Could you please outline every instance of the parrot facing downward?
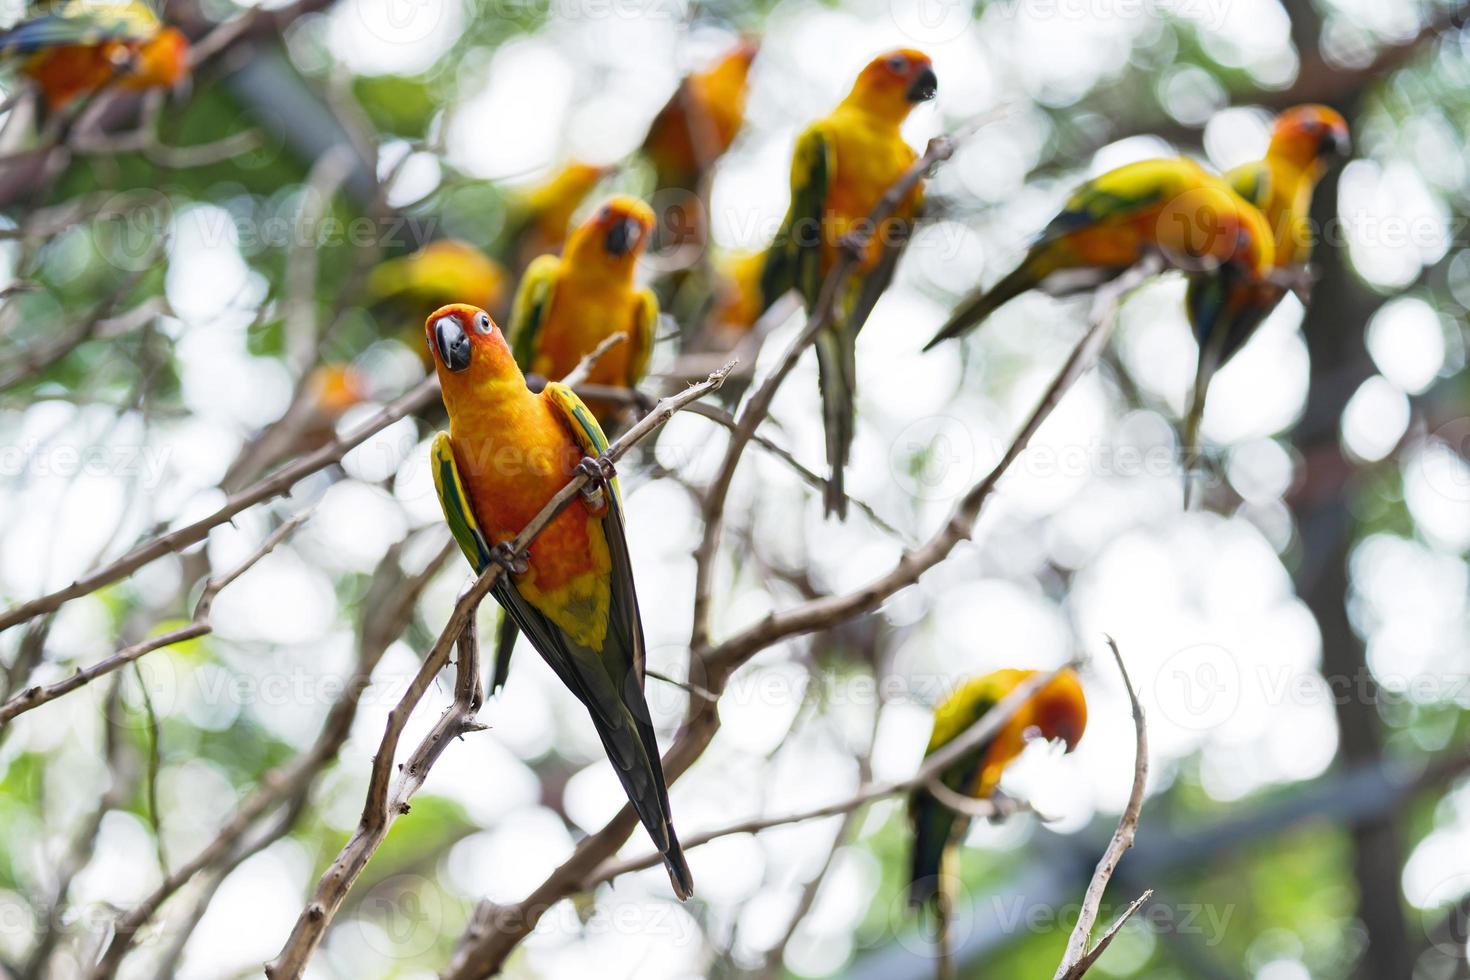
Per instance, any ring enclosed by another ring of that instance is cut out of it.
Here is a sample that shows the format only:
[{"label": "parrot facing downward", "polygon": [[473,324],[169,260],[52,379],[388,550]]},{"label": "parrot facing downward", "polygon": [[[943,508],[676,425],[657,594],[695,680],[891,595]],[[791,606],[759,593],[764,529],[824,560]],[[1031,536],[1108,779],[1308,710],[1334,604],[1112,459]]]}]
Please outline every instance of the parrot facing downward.
[{"label": "parrot facing downward", "polygon": [[[430,463],[446,522],[476,572],[504,559],[504,547],[581,468],[591,468],[597,477],[531,543],[524,563],[500,578],[491,593],[558,676],[584,704],[633,807],[665,863],[675,892],[681,900],[692,895],[692,878],[673,827],[664,774],[644,692],[644,640],[616,480],[592,463],[607,447],[606,439],[588,409],[568,387],[552,382],[540,393],[531,393],[499,329],[485,311],[458,303],[438,309],[426,322],[427,342],[434,358],[451,427],[435,436]],[[503,683],[508,663],[497,662],[491,690]]]},{"label": "parrot facing downward", "polygon": [[[620,333],[628,338],[602,354],[587,376],[587,383],[633,388],[646,374],[658,316],[658,303],[652,291],[635,284],[635,267],[653,228],[654,214],[646,204],[634,198],[618,195],[608,200],[572,233],[561,256],[545,255],[530,263],[520,283],[513,306],[509,335],[516,360],[523,371],[552,379],[562,378],[609,336]],[[622,407],[615,403],[591,403],[600,421],[610,419]]]},{"label": "parrot facing downward", "polygon": [[[761,280],[762,308],[767,308],[792,288],[803,296],[808,314],[813,315],[824,279],[837,262],[843,237],[862,228],[878,201],[918,158],[899,130],[913,107],[936,96],[937,80],[929,57],[915,49],[899,49],[874,59],[860,73],[850,93],[831,114],[809,126],[797,139],[791,170],[791,205],[767,257]],[[816,339],[830,476],[825,501],[826,511],[845,518],[846,504],[843,476],[853,438],[856,338],[874,304],[892,278],[900,243],[906,238],[923,198],[918,185],[871,237],[830,325]]]},{"label": "parrot facing downward", "polygon": [[709,69],[688,75],[652,122],[642,148],[655,167],[658,189],[679,188],[694,191],[709,168],[731,145],[743,121],[748,73],[760,46],[752,39],[745,39],[728,51]]},{"label": "parrot facing downward", "polygon": [[[1313,192],[1331,157],[1345,156],[1351,151],[1347,123],[1339,113],[1329,107],[1311,104],[1294,107],[1276,119],[1265,158],[1238,166],[1225,174],[1233,189],[1262,212],[1274,235],[1274,268],[1284,270],[1305,265],[1310,258],[1312,235],[1307,221]],[[1197,442],[1208,386],[1215,372],[1241,348],[1286,294],[1284,286],[1269,282],[1236,282],[1230,289],[1204,278],[1192,279],[1186,297],[1186,305],[1199,347],[1199,359],[1191,406],[1185,419],[1182,436],[1187,474],[1198,454]]]},{"label": "parrot facing downward", "polygon": [[[1006,767],[1021,753],[1030,737],[1061,741],[1069,752],[1075,749],[1087,726],[1087,706],[1080,682],[1074,671],[1064,670],[1035,694],[993,735],[940,774],[941,782],[956,793],[981,800],[992,795]],[[953,810],[922,788],[909,795],[908,814],[914,836],[908,897],[912,907],[931,906],[939,898],[940,878],[948,851],[962,838],[970,818]],[[1003,669],[966,681],[935,708],[932,734],[925,752],[926,759],[965,732],[1017,686],[1037,672],[1030,670]]]},{"label": "parrot facing downward", "polygon": [[1220,178],[1184,157],[1131,162],[1085,182],[1068,199],[1062,211],[1043,230],[1019,266],[990,289],[968,297],[925,347],[926,351],[942,341],[966,333],[1014,297],[1037,287],[1059,295],[1095,287],[1123,273],[1150,253],[1158,253],[1173,266],[1226,283],[1241,281],[1258,284],[1274,265],[1273,235],[1262,214]]},{"label": "parrot facing downward", "polygon": [[162,25],[153,10],[143,2],[99,3],[88,0],[70,0],[51,12],[28,19],[0,34],[0,57],[23,56],[21,71],[39,86],[51,111],[61,110],[80,96],[95,92],[114,82],[124,90],[135,91],[176,86],[188,73],[189,43],[180,30]]}]

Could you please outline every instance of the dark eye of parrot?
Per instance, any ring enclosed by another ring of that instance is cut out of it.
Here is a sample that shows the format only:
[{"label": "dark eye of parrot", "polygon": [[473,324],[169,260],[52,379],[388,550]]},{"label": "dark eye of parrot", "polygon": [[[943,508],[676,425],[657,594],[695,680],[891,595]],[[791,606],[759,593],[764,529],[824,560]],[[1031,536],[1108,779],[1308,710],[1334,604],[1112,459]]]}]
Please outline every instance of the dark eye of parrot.
[{"label": "dark eye of parrot", "polygon": [[903,74],[907,69],[907,59],[900,55],[895,55],[889,59],[888,66],[894,73]]},{"label": "dark eye of parrot", "polygon": [[476,332],[482,335],[490,335],[492,328],[492,321],[487,313],[481,311],[476,316],[474,320],[474,328]]}]

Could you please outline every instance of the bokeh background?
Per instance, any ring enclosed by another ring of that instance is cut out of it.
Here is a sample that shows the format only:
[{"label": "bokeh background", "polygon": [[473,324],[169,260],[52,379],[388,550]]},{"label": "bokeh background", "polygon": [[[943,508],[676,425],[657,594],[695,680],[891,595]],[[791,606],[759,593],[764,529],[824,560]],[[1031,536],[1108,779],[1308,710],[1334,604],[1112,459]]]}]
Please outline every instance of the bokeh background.
[{"label": "bokeh background", "polygon": [[[1328,101],[1351,120],[1356,154],[1316,192],[1317,280],[1308,309],[1290,297],[1214,383],[1203,430],[1215,465],[1200,509],[1182,511],[1175,433],[1196,357],[1175,278],[1149,285],[1128,302],[1104,363],[1075,386],[1007,477],[972,541],[873,616],[766,650],[740,671],[721,703],[717,740],[671,794],[681,836],[846,797],[864,780],[907,777],[923,752],[931,704],[962,677],[1004,666],[1051,668],[1085,651],[1092,724],[1074,755],[1031,748],[1002,784],[1041,813],[971,829],[953,932],[964,977],[1049,976],[1132,778],[1132,721],[1102,636],[1116,638],[1149,712],[1153,775],[1139,836],[1103,909],[1112,914],[1148,886],[1156,895],[1095,968],[1111,978],[1467,978],[1466,919],[1470,904],[1470,567],[1470,389],[1467,372],[1470,45],[1461,4],[1412,0],[796,0],[751,4],[664,0],[316,0],[281,7],[215,57],[160,111],[151,143],[72,151],[58,168],[34,168],[28,126],[7,125],[0,185],[0,594],[5,606],[57,588],[145,536],[219,507],[229,467],[321,361],[350,364],[367,389],[336,423],[348,428],[423,376],[411,319],[366,309],[364,271],[433,237],[499,248],[517,193],[571,159],[624,164],[588,197],[650,191],[648,167],[629,157],[684,73],[707,65],[743,33],[760,35],[744,129],[713,175],[708,214],[717,253],[761,248],[784,212],[789,154],[797,130],[836,102],[870,56],[901,44],[932,54],[941,87],[904,129],[915,145],[978,120],[984,123],[930,182],[931,210],[859,342],[859,424],[848,489],[883,518],[823,522],[819,497],[776,458],[750,451],[731,495],[713,626],[716,639],[796,601],[861,585],[942,524],[955,500],[994,463],[1085,327],[1087,302],[1024,297],[964,344],[918,353],[958,296],[1003,274],[1078,178],[1130,160],[1182,150],[1223,169],[1262,154],[1272,111],[1302,101]],[[0,637],[0,690],[7,698],[188,619],[204,573],[229,570],[287,518],[311,510],[303,527],[218,595],[209,636],[177,644],[0,728],[0,974],[83,976],[115,920],[211,841],[269,772],[311,752],[355,670],[371,671],[334,761],[165,902],[118,975],[203,978],[258,975],[357,820],[383,722],[470,576],[446,537],[427,470],[433,411],[403,421],[187,550]],[[523,977],[930,976],[929,946],[902,902],[907,840],[899,801],[842,816],[722,839],[690,852],[699,897],[678,907],[657,868],[554,906],[506,969]],[[519,901],[623,800],[583,711],[536,657],[520,655],[481,732],[452,745],[354,889],[308,976],[430,977],[443,967],[477,900]],[[683,414],[621,471],[652,667],[685,676],[698,514],[686,486],[711,477],[726,435],[708,420]],[[813,360],[805,358],[777,398],[768,431],[815,470],[823,456]],[[164,15],[197,33],[244,10],[222,0],[171,0]],[[672,736],[690,695],[650,678],[660,733]],[[429,569],[421,592],[390,630],[381,597]],[[754,365],[758,376],[801,329],[799,316],[771,331]],[[452,696],[446,677],[408,726],[412,745]],[[673,341],[658,347],[653,371],[684,377]]]}]

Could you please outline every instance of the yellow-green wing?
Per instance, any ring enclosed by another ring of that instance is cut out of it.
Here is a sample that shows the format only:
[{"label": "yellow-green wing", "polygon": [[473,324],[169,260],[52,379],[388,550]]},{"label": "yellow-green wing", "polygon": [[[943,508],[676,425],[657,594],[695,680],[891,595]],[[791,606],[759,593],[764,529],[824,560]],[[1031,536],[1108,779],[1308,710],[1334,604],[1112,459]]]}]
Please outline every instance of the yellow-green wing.
[{"label": "yellow-green wing", "polygon": [[51,12],[29,19],[0,34],[0,55],[25,55],[63,45],[91,45],[106,41],[141,42],[152,38],[160,29],[160,21],[152,9],[144,3],[99,4],[88,0],[73,0],[55,7]]},{"label": "yellow-green wing", "polygon": [[791,170],[791,203],[782,226],[769,250],[761,279],[762,309],[767,309],[789,290],[796,289],[803,295],[809,309],[815,305],[821,286],[821,261],[824,213],[828,191],[836,171],[835,155],[820,122],[805,130],[797,140]]},{"label": "yellow-green wing", "polygon": [[434,439],[431,448],[431,468],[436,489],[447,523],[455,540],[476,572],[483,572],[490,560],[490,548],[474,515],[471,503],[457,469],[449,433],[439,432]]},{"label": "yellow-green wing", "polygon": [[1239,195],[1259,209],[1264,211],[1269,203],[1271,189],[1270,185],[1271,175],[1269,168],[1264,160],[1248,162],[1233,168],[1226,173],[1226,180]]},{"label": "yellow-green wing", "polygon": [[536,341],[551,306],[560,259],[553,255],[543,255],[531,262],[523,275],[513,302],[508,337],[514,357],[524,373],[530,371],[536,348]]},{"label": "yellow-green wing", "polygon": [[[559,382],[549,382],[542,393],[561,414],[572,436],[586,456],[599,456],[609,448],[608,440],[592,412],[571,388]],[[621,498],[616,477],[611,482],[615,496],[614,505],[621,511]],[[618,517],[621,523],[621,513]]]},{"label": "yellow-green wing", "polygon": [[655,338],[659,312],[659,305],[655,293],[650,289],[643,289],[638,295],[634,326],[630,340],[632,347],[630,354],[628,370],[628,382],[635,387],[646,376]]}]

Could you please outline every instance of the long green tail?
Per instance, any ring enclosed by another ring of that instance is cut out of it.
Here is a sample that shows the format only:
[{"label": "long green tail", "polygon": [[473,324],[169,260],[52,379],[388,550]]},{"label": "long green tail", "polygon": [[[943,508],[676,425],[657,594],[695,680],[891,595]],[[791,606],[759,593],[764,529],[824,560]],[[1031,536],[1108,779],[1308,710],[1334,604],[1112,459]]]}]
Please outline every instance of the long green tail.
[{"label": "long green tail", "polygon": [[845,471],[853,438],[855,417],[855,335],[844,326],[834,326],[821,331],[815,342],[818,359],[820,391],[825,429],[827,458],[830,473],[824,496],[825,513],[845,521],[847,514],[847,498],[845,488]]},{"label": "long green tail", "polygon": [[924,347],[925,352],[944,341],[965,334],[986,319],[995,311],[1015,297],[1036,287],[1047,274],[1044,253],[1032,253],[1015,269],[989,290],[976,293],[967,299]]}]

